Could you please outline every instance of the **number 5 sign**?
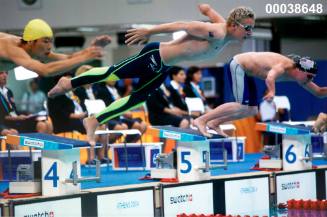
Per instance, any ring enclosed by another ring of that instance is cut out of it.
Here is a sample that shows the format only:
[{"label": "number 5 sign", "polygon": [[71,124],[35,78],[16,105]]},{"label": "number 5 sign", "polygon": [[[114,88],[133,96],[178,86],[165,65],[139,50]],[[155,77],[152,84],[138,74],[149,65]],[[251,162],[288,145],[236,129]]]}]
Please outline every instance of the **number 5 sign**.
[{"label": "number 5 sign", "polygon": [[205,158],[206,155],[203,153],[208,152],[209,154],[209,141],[205,140],[206,141],[178,141],[177,146],[177,175],[179,182],[192,181],[206,180],[210,178],[210,171],[205,172],[198,168],[204,168],[206,159]]},{"label": "number 5 sign", "polygon": [[312,167],[312,160],[308,159],[308,158],[312,156],[311,142],[311,138],[309,134],[304,134],[306,135],[283,135],[283,170],[286,171],[300,170],[311,169]]}]

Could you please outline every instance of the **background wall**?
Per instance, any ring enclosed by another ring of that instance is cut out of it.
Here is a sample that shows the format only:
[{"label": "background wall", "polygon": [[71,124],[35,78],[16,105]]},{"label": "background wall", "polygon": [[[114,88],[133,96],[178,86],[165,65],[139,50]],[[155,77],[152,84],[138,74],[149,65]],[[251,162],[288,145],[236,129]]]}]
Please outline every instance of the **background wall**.
[{"label": "background wall", "polygon": [[[20,3],[24,0],[1,0],[0,15],[1,22],[0,27],[1,30],[12,29],[21,29],[30,18],[41,17],[48,21],[53,27],[58,28],[76,26],[93,25],[111,25],[137,23],[157,23],[183,19],[184,20],[203,19],[196,7],[198,3],[209,3],[214,7],[225,17],[226,17],[232,8],[241,5],[246,5],[252,7],[256,13],[257,18],[268,17],[275,17],[278,15],[268,14],[264,11],[267,3],[308,3],[309,0],[276,0],[274,1],[268,0],[206,0],[202,1],[198,0],[67,0],[38,0],[34,6],[27,7]],[[324,9],[327,5],[326,0],[315,0],[309,2],[320,3],[324,4]],[[277,16],[294,16],[297,14],[289,15],[279,15]],[[325,9],[324,13],[327,13]]]}]

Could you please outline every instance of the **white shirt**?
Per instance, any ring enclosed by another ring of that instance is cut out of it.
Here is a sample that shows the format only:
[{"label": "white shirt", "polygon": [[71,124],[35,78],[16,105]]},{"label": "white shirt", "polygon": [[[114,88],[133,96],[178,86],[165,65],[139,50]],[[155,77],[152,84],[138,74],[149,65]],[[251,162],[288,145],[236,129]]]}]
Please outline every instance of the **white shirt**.
[{"label": "white shirt", "polygon": [[181,85],[177,82],[173,80],[172,79],[170,83],[174,89],[179,90],[180,86]]},{"label": "white shirt", "polygon": [[114,87],[112,87],[108,85],[106,85],[106,86],[108,90],[112,95],[115,101],[116,100],[120,98],[120,96],[116,88]]},{"label": "white shirt", "polygon": [[260,102],[259,110],[261,117],[261,121],[271,121],[275,119],[276,113],[276,106],[274,102],[269,102],[265,100],[261,104]]},{"label": "white shirt", "polygon": [[92,87],[90,87],[84,90],[86,90],[86,93],[88,97],[88,99],[93,100],[95,100],[95,98]]},{"label": "white shirt", "polygon": [[0,87],[0,93],[5,97],[8,102],[9,102],[8,97],[7,99],[8,89],[4,86],[2,87]]}]

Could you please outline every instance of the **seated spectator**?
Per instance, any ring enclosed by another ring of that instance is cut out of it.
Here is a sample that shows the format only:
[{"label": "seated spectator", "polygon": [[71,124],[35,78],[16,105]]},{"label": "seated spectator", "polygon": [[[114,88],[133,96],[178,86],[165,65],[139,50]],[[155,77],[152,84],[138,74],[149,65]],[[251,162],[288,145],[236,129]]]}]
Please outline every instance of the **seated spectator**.
[{"label": "seated spectator", "polygon": [[[115,88],[116,81],[107,81],[104,83],[102,83],[97,86],[97,98],[103,100],[107,106],[113,102],[121,97],[116,87]],[[128,126],[128,129],[135,129],[139,130],[142,135],[146,130],[147,126],[146,123],[139,118],[133,118],[132,115],[132,111],[128,111],[123,113],[120,117],[117,117],[111,120],[117,121],[118,123],[122,123]],[[125,138],[127,142],[135,142],[139,139],[139,135],[129,135]],[[109,128],[110,126],[110,121],[109,123]]]},{"label": "seated spectator", "polygon": [[185,82],[186,77],[184,69],[180,67],[172,67],[169,71],[169,76],[171,80],[167,88],[170,93],[170,96],[171,102],[174,106],[179,108],[182,111],[183,115],[188,116],[189,114],[187,105],[185,101],[185,95],[183,90],[183,86],[182,86]]},{"label": "seated spectator", "polygon": [[[259,120],[262,122],[276,122],[278,117],[277,118],[276,105],[274,101],[270,101],[264,100],[260,103],[259,108],[259,114],[258,112]],[[276,137],[274,133],[268,132],[263,132],[263,141],[264,145],[275,145],[276,143]]]},{"label": "seated spectator", "polygon": [[4,125],[10,128],[16,129],[20,133],[29,133],[34,132],[47,133],[52,134],[52,124],[48,120],[42,121],[38,121],[33,115],[29,115],[19,114],[16,108],[12,91],[6,86],[7,82],[7,72],[1,71],[0,74],[0,125]]},{"label": "seated spectator", "polygon": [[[55,134],[67,132],[72,132],[76,131],[82,134],[87,134],[83,125],[83,119],[87,116],[87,112],[83,111],[83,110],[79,103],[79,98],[71,91],[63,95],[48,99],[48,105],[49,115],[52,120]],[[95,165],[95,154],[94,147],[91,147],[90,156],[88,164]],[[106,140],[105,136],[98,136],[97,141],[101,143],[104,148],[106,144]],[[107,161],[104,155],[104,151],[100,151],[100,154],[98,154],[98,159],[102,162]],[[105,129],[101,125],[99,129]]]},{"label": "seated spectator", "polygon": [[21,111],[26,114],[36,114],[42,111],[45,111],[44,104],[45,103],[47,99],[45,94],[40,89],[39,91],[39,86],[37,81],[38,80],[34,79],[29,82],[29,87],[28,91],[23,94],[21,105]]},{"label": "seated spectator", "polygon": [[200,98],[202,101],[205,107],[205,111],[211,110],[210,109],[208,105],[203,91],[200,86],[200,84],[202,77],[202,71],[199,67],[193,66],[189,68],[188,67],[186,79],[183,90],[185,94],[185,97],[196,98]]},{"label": "seated spectator", "polygon": [[185,128],[189,128],[190,124],[190,120],[189,122],[187,115],[186,117],[184,116],[185,112],[179,108],[172,105],[169,98],[170,97],[170,93],[164,85],[161,85],[160,88],[153,92],[147,100],[146,102],[148,110],[149,118],[150,123],[153,125],[171,125],[176,127]]},{"label": "seated spectator", "polygon": [[[85,100],[95,100],[96,91],[91,84],[86,84],[85,86],[79,87],[74,90],[74,94],[78,97],[78,101],[84,112],[88,112],[87,111],[85,103]],[[112,130],[124,130],[128,129],[128,126],[122,123],[118,122],[114,120],[109,120],[108,123],[108,128]],[[97,153],[98,159],[102,159],[101,162],[106,163],[110,160],[106,157],[105,153],[107,149],[106,145],[102,145],[104,146],[102,148],[97,150]],[[91,69],[93,67],[89,65],[82,65],[76,70],[75,75],[76,76],[77,76]],[[109,134],[109,143],[114,143],[120,136],[120,135]],[[95,154],[90,153],[90,157],[91,156]],[[103,129],[106,126],[102,126]]]},{"label": "seated spectator", "polygon": [[[79,87],[74,90],[74,94],[79,98],[80,104],[85,112],[88,110],[86,110],[85,101],[86,99],[93,100],[95,100],[94,88],[93,87],[91,84],[86,84],[85,86]],[[89,65],[82,65],[76,70],[75,75],[76,76],[77,76],[91,69],[93,67]]]}]

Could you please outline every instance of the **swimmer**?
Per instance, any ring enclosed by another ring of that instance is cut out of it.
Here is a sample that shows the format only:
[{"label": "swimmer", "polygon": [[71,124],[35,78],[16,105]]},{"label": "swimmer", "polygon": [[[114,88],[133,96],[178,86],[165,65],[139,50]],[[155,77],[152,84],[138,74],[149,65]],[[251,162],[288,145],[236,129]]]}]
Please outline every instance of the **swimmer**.
[{"label": "swimmer", "polygon": [[5,33],[0,33],[0,71],[7,71],[13,69],[18,66],[22,66],[42,76],[51,76],[59,74],[90,60],[100,58],[103,54],[103,47],[107,45],[111,41],[110,37],[105,35],[95,38],[89,47],[78,52],[69,55],[57,53],[51,51],[53,39],[53,33],[51,28],[43,19],[34,19],[29,21],[25,27],[22,37]]},{"label": "swimmer", "polygon": [[312,81],[318,72],[316,62],[307,57],[303,57],[296,55],[285,56],[277,53],[269,52],[248,52],[234,56],[232,60],[229,63],[227,80],[232,88],[232,92],[235,102],[230,102],[223,104],[194,120],[194,124],[203,135],[210,137],[211,135],[207,132],[206,127],[215,130],[219,133],[219,125],[225,122],[256,115],[258,111],[257,106],[257,94],[254,77],[265,80],[267,88],[267,92],[263,99],[268,101],[272,101],[275,94],[275,82],[290,81],[296,82],[305,89],[315,96],[322,98],[327,96],[327,87],[320,87]]},{"label": "swimmer", "polygon": [[111,119],[120,115],[125,112],[134,108],[138,107],[145,102],[148,96],[164,82],[168,74],[168,69],[172,66],[182,61],[191,61],[207,59],[216,57],[224,47],[232,41],[236,40],[241,41],[247,37],[251,36],[254,25],[254,13],[250,8],[244,7],[239,7],[232,10],[229,15],[227,21],[222,17],[212,8],[206,4],[200,4],[199,9],[202,14],[208,17],[211,22],[202,22],[198,21],[184,22],[180,21],[176,22],[161,24],[148,29],[144,28],[127,30],[125,43],[129,45],[146,42],[151,35],[163,33],[170,33],[183,30],[187,33],[181,38],[167,42],[153,42],[146,45],[139,54],[130,57],[117,64],[111,66],[94,68],[72,79],[61,78],[57,84],[48,94],[51,97],[58,95],[80,86],[90,83],[102,82],[109,80],[117,80],[131,78],[139,78],[137,85],[130,95],[115,101],[100,113],[95,116],[84,119],[84,125],[86,129],[89,142],[94,144],[94,132],[97,126],[106,122]]}]

